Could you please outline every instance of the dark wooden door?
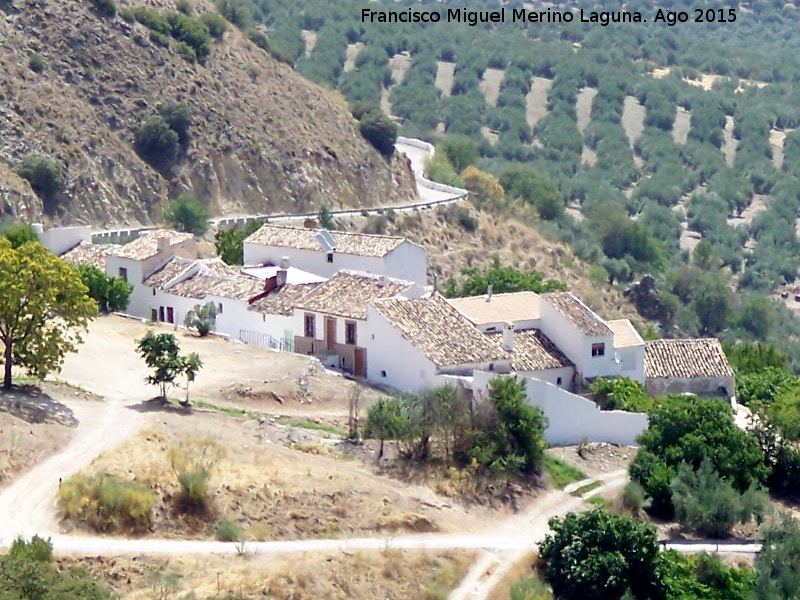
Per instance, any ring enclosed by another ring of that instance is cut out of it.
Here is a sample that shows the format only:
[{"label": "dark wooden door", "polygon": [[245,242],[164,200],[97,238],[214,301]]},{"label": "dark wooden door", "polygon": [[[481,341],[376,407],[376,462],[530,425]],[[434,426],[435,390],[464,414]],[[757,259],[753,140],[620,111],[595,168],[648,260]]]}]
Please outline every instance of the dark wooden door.
[{"label": "dark wooden door", "polygon": [[326,334],[327,348],[328,352],[333,352],[335,349],[335,345],[336,319],[328,317],[330,318],[326,318]]},{"label": "dark wooden door", "polygon": [[354,373],[356,376],[363,377],[367,377],[367,361],[366,348],[360,348],[356,347],[354,353],[354,360],[355,364]]}]

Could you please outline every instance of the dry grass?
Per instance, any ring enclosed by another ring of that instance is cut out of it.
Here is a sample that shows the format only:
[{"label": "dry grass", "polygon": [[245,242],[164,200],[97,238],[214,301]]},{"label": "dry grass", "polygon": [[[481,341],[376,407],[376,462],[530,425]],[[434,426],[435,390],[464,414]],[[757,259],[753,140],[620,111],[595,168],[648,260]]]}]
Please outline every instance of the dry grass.
[{"label": "dry grass", "polygon": [[164,559],[149,557],[137,557],[132,559],[96,557],[59,559],[60,567],[80,567],[107,582],[123,600],[148,600],[154,597],[153,573],[173,576],[174,586],[167,590],[169,598],[223,596],[228,593],[237,594],[249,599],[268,597],[289,600],[324,598],[328,600],[372,599],[391,600],[422,600],[444,598],[464,576],[473,557],[472,553],[449,551],[434,552],[387,550],[381,552],[345,554],[307,554],[285,559],[259,559],[247,560],[236,557],[181,557]]},{"label": "dry grass", "polygon": [[[317,433],[270,424],[270,428],[286,436],[285,443],[301,447],[302,451],[284,447],[277,438],[270,439],[259,427],[267,426],[254,421],[246,422],[217,414],[196,414],[192,415],[158,414],[159,422],[93,462],[86,474],[105,474],[142,483],[155,491],[157,497],[150,534],[161,537],[189,537],[213,538],[218,520],[224,517],[241,527],[246,540],[331,538],[345,535],[364,536],[394,532],[431,532],[472,521],[478,517],[464,519],[464,510],[452,506],[449,513],[441,510],[442,501],[429,489],[412,486],[377,475],[364,468],[359,460],[339,460],[327,454],[332,442],[313,438]],[[202,514],[189,514],[180,509],[180,489],[175,471],[170,462],[170,450],[181,440],[210,433],[227,452],[214,465],[208,487],[208,510]]]},{"label": "dry grass", "polygon": [[526,120],[531,129],[543,118],[548,114],[548,106],[547,97],[552,84],[552,80],[539,77],[534,77],[530,91],[526,96]]},{"label": "dry grass", "polygon": [[577,129],[582,133],[589,124],[591,116],[591,109],[594,97],[598,94],[597,89],[585,87],[580,89],[576,101],[576,107]]},{"label": "dry grass", "polygon": [[630,141],[632,146],[642,134],[644,130],[645,107],[633,96],[626,96],[624,102],[622,119],[622,123],[626,134]]},{"label": "dry grass", "polygon": [[456,64],[451,62],[437,61],[437,74],[435,80],[435,86],[440,92],[442,97],[450,97],[452,88],[454,81],[454,73]]},{"label": "dry grass", "polygon": [[672,135],[674,142],[679,145],[686,145],[688,138],[688,134],[690,127],[691,117],[691,113],[684,108],[679,106],[677,109],[676,116],[673,126]]},{"label": "dry grass", "polygon": [[499,96],[500,89],[505,73],[504,69],[487,68],[484,72],[481,81],[479,85],[479,89],[483,94],[488,105],[495,107]]},{"label": "dry grass", "polygon": [[496,585],[486,595],[485,600],[509,600],[511,587],[518,581],[530,576],[534,573],[533,567],[536,560],[536,553],[531,551],[517,557],[511,566],[508,566]]}]

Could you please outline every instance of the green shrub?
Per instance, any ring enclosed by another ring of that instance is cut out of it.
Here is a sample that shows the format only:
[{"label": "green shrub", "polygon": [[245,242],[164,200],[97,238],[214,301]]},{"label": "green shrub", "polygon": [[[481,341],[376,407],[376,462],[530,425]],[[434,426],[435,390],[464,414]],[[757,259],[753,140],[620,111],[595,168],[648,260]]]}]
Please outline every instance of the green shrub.
[{"label": "green shrub", "polygon": [[359,130],[362,136],[385,157],[391,156],[394,151],[394,146],[397,136],[397,125],[383,113],[369,112],[359,121]]},{"label": "green shrub", "polygon": [[135,10],[130,8],[122,8],[119,13],[121,18],[128,23],[132,23],[136,21]]},{"label": "green shrub", "polygon": [[116,14],[117,10],[117,6],[114,0],[92,0],[93,5],[95,9],[100,15],[108,17],[112,17]]},{"label": "green shrub", "polygon": [[181,13],[188,16],[192,16],[193,12],[193,8],[189,0],[179,0],[176,4],[176,9]]},{"label": "green shrub", "polygon": [[157,31],[151,30],[149,34],[150,39],[156,44],[166,48],[170,47],[170,37],[167,35]]},{"label": "green shrub", "polygon": [[251,42],[269,54],[272,50],[268,37],[262,32],[256,29],[250,28],[246,33]]},{"label": "green shrub", "polygon": [[61,188],[64,179],[61,164],[55,160],[46,156],[36,155],[30,155],[24,158],[17,172],[20,176],[29,181],[33,189],[43,200],[47,204]]},{"label": "green shrub", "polygon": [[172,32],[172,27],[165,16],[155,10],[143,7],[136,7],[132,11],[134,19],[152,31],[162,34],[164,36],[169,36]]},{"label": "green shrub", "polygon": [[689,464],[683,462],[678,470],[677,475],[671,484],[672,498],[676,518],[681,525],[704,536],[715,538],[728,537],[735,523],[746,523],[754,516],[760,519],[763,515],[767,500],[767,495],[754,485],[742,493],[736,491],[730,482],[719,476],[711,462],[705,459],[696,472]]},{"label": "green shrub", "polygon": [[464,188],[465,182],[457,174],[444,153],[442,152],[436,154],[428,160],[425,169],[426,174],[429,179],[435,182],[441,183],[455,187]]},{"label": "green shrub", "polygon": [[52,559],[52,545],[49,540],[45,540],[37,535],[28,542],[21,538],[18,538],[13,541],[9,551],[9,556],[15,559],[19,559],[42,563],[49,563]]},{"label": "green shrub", "polygon": [[82,281],[89,291],[89,295],[97,302],[99,311],[105,313],[123,311],[127,308],[130,295],[134,287],[118,276],[110,277],[99,269],[90,265],[80,265],[79,270]]},{"label": "green shrub", "polygon": [[174,50],[187,61],[193,63],[197,61],[197,56],[195,50],[190,46],[184,42],[179,41],[175,43]]},{"label": "green shrub", "polygon": [[174,13],[168,16],[168,20],[171,27],[171,34],[179,43],[183,43],[192,48],[198,60],[203,60],[210,52],[212,44],[209,29],[202,21],[181,13]]},{"label": "green shrub", "polygon": [[559,489],[563,488],[570,483],[587,478],[586,474],[579,469],[557,458],[551,454],[545,454],[544,461],[544,467],[553,486]]},{"label": "green shrub", "polygon": [[12,223],[0,226],[0,234],[9,240],[14,248],[18,248],[24,244],[30,242],[40,242],[39,237],[31,224],[21,223]]},{"label": "green shrub", "polygon": [[205,208],[192,194],[185,193],[179,195],[176,199],[172,200],[162,216],[165,223],[175,229],[200,236],[204,234],[209,228],[209,217],[208,212]]},{"label": "green shrub", "polygon": [[94,477],[75,475],[62,483],[58,493],[58,497],[62,512],[66,518],[84,521],[95,530],[103,532],[142,532],[150,526],[152,509],[155,503],[155,494],[150,488],[134,481],[124,481],[105,475]]},{"label": "green shrub", "polygon": [[187,329],[196,329],[200,337],[207,336],[214,328],[216,315],[218,314],[217,305],[210,301],[202,306],[198,304],[191,310],[186,315],[184,324]]},{"label": "green shrub", "polygon": [[221,39],[227,28],[227,21],[219,13],[213,12],[207,12],[200,16],[200,19],[207,27],[211,36],[217,39]]},{"label": "green shrub", "polygon": [[186,104],[182,103],[168,103],[164,105],[159,109],[159,113],[166,123],[174,132],[178,134],[179,141],[184,144],[188,141],[189,135],[189,129],[193,120],[193,116],[191,111]]},{"label": "green shrub", "polygon": [[235,523],[223,517],[218,523],[215,534],[216,539],[220,541],[233,542],[241,540],[242,531],[240,527]]},{"label": "green shrub", "polygon": [[173,131],[161,116],[153,116],[135,131],[136,148],[142,158],[152,166],[160,170],[166,170],[177,160],[179,148],[179,135]]},{"label": "green shrub", "polygon": [[210,437],[201,437],[184,440],[168,449],[168,458],[180,484],[180,505],[183,510],[195,512],[206,512],[209,508],[208,484],[213,469],[218,461],[224,454],[224,449],[220,446]]},{"label": "green shrub", "polygon": [[619,410],[633,412],[649,412],[654,406],[654,399],[647,395],[642,384],[627,377],[610,379],[598,378],[590,385],[590,389],[594,395],[594,401],[602,408],[606,410]]},{"label": "green shrub", "polygon": [[460,208],[457,213],[457,219],[460,226],[464,229],[469,232],[473,232],[477,229],[478,223],[477,219],[472,216],[466,208]]},{"label": "green shrub", "polygon": [[29,58],[29,68],[36,73],[42,73],[45,68],[45,64],[44,60],[40,55],[36,54],[32,54]]},{"label": "green shrub", "polygon": [[547,585],[542,582],[535,576],[530,576],[513,584],[510,590],[510,600],[552,600],[553,596],[551,591]]},{"label": "green shrub", "polygon": [[238,0],[216,0],[215,4],[217,9],[225,19],[242,30],[246,30],[253,26],[253,18],[251,12],[243,3]]},{"label": "green shrub", "polygon": [[648,505],[645,494],[644,488],[636,481],[630,481],[623,490],[622,499],[623,506],[631,511],[635,515],[640,514],[643,509]]}]

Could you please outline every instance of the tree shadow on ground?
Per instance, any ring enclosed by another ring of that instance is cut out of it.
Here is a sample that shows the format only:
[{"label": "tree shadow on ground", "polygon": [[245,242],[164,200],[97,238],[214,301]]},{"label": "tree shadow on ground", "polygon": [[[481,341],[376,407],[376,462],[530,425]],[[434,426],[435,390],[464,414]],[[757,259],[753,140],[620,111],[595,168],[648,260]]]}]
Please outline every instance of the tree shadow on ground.
[{"label": "tree shadow on ground", "polygon": [[188,416],[193,414],[193,410],[191,405],[186,406],[169,401],[161,397],[155,397],[136,404],[128,405],[130,409],[141,413],[158,412]]},{"label": "tree shadow on ground", "polygon": [[18,385],[9,390],[0,391],[0,412],[5,412],[31,423],[43,423],[47,422],[56,423],[69,427],[77,427],[79,423],[72,410],[62,403],[55,400],[48,394],[35,385]]}]

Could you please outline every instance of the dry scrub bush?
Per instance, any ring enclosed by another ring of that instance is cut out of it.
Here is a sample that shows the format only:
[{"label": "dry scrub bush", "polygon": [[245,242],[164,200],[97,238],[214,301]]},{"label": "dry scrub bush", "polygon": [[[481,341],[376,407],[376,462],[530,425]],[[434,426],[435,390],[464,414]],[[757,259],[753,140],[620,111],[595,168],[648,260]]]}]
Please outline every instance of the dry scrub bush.
[{"label": "dry scrub bush", "polygon": [[181,490],[180,501],[185,510],[205,511],[209,508],[207,486],[213,469],[217,462],[225,456],[225,449],[209,436],[194,438],[188,438],[170,447],[167,452],[168,459],[177,477]]},{"label": "dry scrub bush", "polygon": [[151,489],[137,482],[121,480],[105,475],[90,478],[83,475],[75,475],[61,485],[58,496],[63,515],[70,519],[82,520],[97,531],[121,531],[134,532],[146,530],[150,526],[152,509],[155,503],[155,494]]}]

